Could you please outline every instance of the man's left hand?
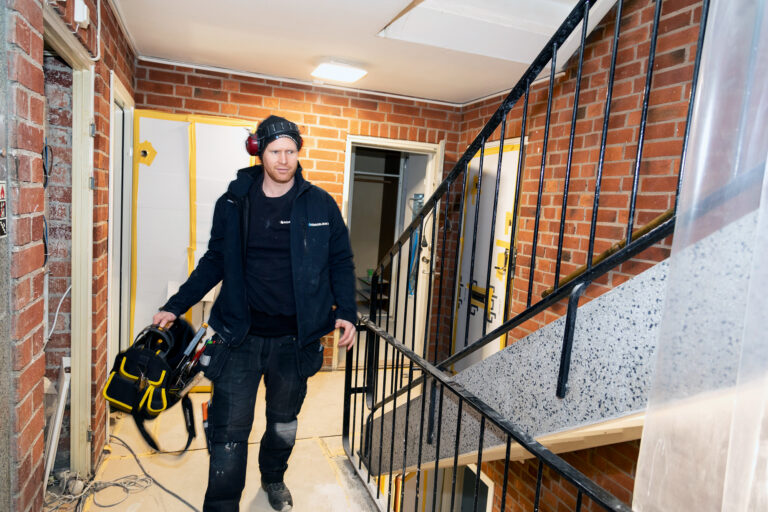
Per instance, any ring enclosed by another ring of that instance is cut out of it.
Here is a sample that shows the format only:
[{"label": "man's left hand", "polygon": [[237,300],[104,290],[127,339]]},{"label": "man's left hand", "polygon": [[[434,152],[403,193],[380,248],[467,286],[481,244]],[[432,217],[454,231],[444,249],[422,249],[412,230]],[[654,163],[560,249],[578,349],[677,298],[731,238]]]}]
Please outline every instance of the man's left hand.
[{"label": "man's left hand", "polygon": [[351,349],[355,342],[355,336],[356,330],[355,325],[348,321],[341,319],[337,319],[335,324],[335,328],[342,330],[341,335],[339,339],[338,346],[341,347],[346,347],[347,349]]}]

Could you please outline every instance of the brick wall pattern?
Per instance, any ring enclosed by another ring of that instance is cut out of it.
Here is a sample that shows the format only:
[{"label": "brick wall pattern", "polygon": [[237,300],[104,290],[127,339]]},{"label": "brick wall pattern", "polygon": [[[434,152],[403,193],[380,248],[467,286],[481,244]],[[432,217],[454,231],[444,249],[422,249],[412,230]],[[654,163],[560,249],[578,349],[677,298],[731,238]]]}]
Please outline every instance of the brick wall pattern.
[{"label": "brick wall pattern", "polygon": [[[48,339],[45,350],[46,362],[46,376],[53,382],[57,382],[62,357],[71,355],[70,303],[69,288],[71,284],[72,213],[71,206],[72,93],[73,78],[71,67],[54,55],[45,55],[43,65],[45,80],[46,121],[44,127],[47,161],[43,163],[43,170],[48,172],[47,183],[45,190],[45,212],[48,228],[47,232],[48,310]],[[67,407],[63,422],[56,456],[57,462],[55,468],[68,466],[70,441],[69,430],[69,408]]]},{"label": "brick wall pattern", "polygon": [[[8,68],[8,96],[10,100],[6,127],[8,134],[9,211],[8,220],[9,238],[12,244],[11,281],[13,313],[11,319],[14,394],[15,406],[11,412],[15,435],[11,442],[11,456],[18,471],[11,475],[12,508],[19,511],[42,510],[43,445],[44,441],[43,375],[54,373],[55,361],[63,352],[64,336],[54,337],[47,351],[43,348],[43,319],[46,314],[43,303],[43,217],[45,210],[55,219],[66,202],[67,186],[56,182],[56,197],[47,205],[43,185],[42,154],[46,129],[45,84],[47,79],[43,71],[44,45],[43,1],[39,0],[9,0],[3,7],[9,27],[5,57]],[[109,148],[109,74],[112,70],[129,89],[133,88],[135,57],[107,1],[101,0],[102,13],[101,50],[97,50],[96,0],[85,0],[94,21],[85,29],[73,23],[73,2],[51,2],[52,6],[91,55],[100,57],[95,64],[96,73],[94,174],[95,178],[93,269],[94,330],[92,336],[92,397],[93,462],[98,461],[105,439],[105,406],[98,393],[106,379],[106,276]],[[65,275],[64,265],[54,265],[59,278]],[[54,157],[60,163],[67,161],[63,150]],[[53,285],[54,294],[59,293],[60,282]],[[53,232],[66,237],[66,229]],[[59,318],[64,329],[69,320]],[[59,302],[51,300],[54,308]]]},{"label": "brick wall pattern", "polygon": [[[561,455],[565,461],[577,469],[625,503],[631,503],[640,441],[630,441],[612,445],[582,450]],[[521,462],[509,462],[508,480],[504,510],[501,509],[504,461],[496,461],[482,464],[482,470],[494,481],[493,504],[493,512],[527,512],[534,509],[538,467],[538,462],[534,459]],[[543,471],[539,508],[540,512],[556,512],[576,510],[577,493],[575,487],[556,473],[545,467]],[[581,510],[585,512],[602,512],[604,509],[588,497],[584,495]]]}]

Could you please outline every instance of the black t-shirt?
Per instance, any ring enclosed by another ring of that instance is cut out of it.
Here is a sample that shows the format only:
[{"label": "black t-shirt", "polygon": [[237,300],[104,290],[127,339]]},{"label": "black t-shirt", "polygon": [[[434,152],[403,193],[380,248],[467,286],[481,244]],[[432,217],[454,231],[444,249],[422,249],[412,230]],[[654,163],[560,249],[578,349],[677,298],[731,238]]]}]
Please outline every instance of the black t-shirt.
[{"label": "black t-shirt", "polygon": [[247,298],[251,312],[251,333],[263,336],[279,336],[297,333],[296,312],[292,275],[290,244],[290,215],[297,188],[296,183],[285,195],[278,197],[268,197],[263,194],[261,179],[251,187],[249,199],[250,206],[245,275],[246,280]]}]

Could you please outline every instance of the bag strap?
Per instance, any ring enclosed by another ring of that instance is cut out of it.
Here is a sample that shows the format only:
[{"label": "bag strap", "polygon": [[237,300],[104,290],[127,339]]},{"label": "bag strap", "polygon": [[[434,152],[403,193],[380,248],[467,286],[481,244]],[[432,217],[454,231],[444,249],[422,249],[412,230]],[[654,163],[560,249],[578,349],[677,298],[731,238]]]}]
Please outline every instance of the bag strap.
[{"label": "bag strap", "polygon": [[[157,324],[153,324],[146,327],[135,337],[132,347],[147,349],[153,352],[160,347],[162,356],[164,359],[174,346],[175,342],[170,332],[166,329],[160,328]],[[158,340],[163,342],[166,346],[164,350],[159,346],[153,346]]]},{"label": "bag strap", "polygon": [[182,409],[188,436],[187,441],[184,448],[179,452],[175,451],[171,452],[160,450],[157,443],[147,431],[144,426],[145,417],[144,419],[134,406],[132,411],[132,415],[136,424],[137,428],[144,439],[151,448],[160,453],[177,453],[180,455],[187,451],[192,441],[196,436],[194,421],[194,416],[192,403],[187,394],[181,400]]}]

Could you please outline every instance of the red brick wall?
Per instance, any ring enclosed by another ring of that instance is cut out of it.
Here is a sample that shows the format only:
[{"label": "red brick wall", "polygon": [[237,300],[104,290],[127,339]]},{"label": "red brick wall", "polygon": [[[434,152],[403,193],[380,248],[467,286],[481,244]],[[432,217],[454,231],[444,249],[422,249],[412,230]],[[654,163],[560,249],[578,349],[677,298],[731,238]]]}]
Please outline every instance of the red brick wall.
[{"label": "red brick wall", "polygon": [[[46,370],[46,357],[43,351],[43,318],[45,314],[43,302],[43,215],[46,208],[46,195],[43,189],[42,153],[46,115],[43,64],[43,13],[41,0],[12,0],[4,4],[9,28],[5,56],[8,67],[8,116],[6,122],[9,144],[8,157],[9,167],[8,186],[10,193],[8,227],[12,249],[11,280],[13,312],[11,320],[15,407],[11,414],[15,434],[11,442],[11,455],[18,470],[10,479],[14,510],[42,510],[43,434],[43,376]],[[132,87],[135,55],[129,50],[108,3],[102,0],[101,58],[96,64],[96,125],[94,163],[97,188],[94,205],[94,273],[93,396],[94,461],[99,457],[104,443],[104,404],[97,394],[105,380],[106,328],[106,247],[109,93],[109,70],[114,69],[125,85]],[[96,55],[97,26],[95,1],[87,0],[93,21],[87,29],[80,29],[75,33],[92,55]],[[62,14],[63,19],[73,31],[72,2],[54,4]],[[51,218],[58,219],[60,202],[66,195],[65,186],[49,205]],[[67,159],[63,152],[55,158],[60,162]],[[69,323],[60,317],[62,328]],[[55,271],[64,273],[63,264]],[[48,360],[52,370],[56,363]],[[52,300],[52,308],[59,303]]]},{"label": "red brick wall", "polygon": [[305,142],[301,157],[301,162],[307,178],[333,195],[340,205],[342,198],[344,161],[347,135],[360,135],[434,143],[446,140],[446,165],[455,161],[458,150],[461,113],[458,108],[364,93],[351,92],[202,70],[140,61],[136,73],[136,107],[176,113],[205,114],[258,121],[271,114],[281,115],[298,124]]},{"label": "red brick wall", "polygon": [[[701,8],[699,0],[676,0],[663,3],[640,174],[634,229],[641,227],[673,205],[693,67]],[[625,238],[650,40],[655,2],[628,0],[624,4],[597,222],[594,255],[598,255],[616,242]],[[615,7],[587,39],[576,128],[560,278],[564,277],[586,262],[596,174],[600,146],[615,16]],[[533,287],[532,305],[541,300],[542,292],[554,284],[564,182],[578,63],[576,54],[567,65],[564,75],[555,81]],[[518,255],[512,293],[511,316],[525,310],[527,296],[538,188],[546,117],[548,81],[532,86],[526,132],[527,142],[517,238]],[[594,298],[667,257],[670,246],[669,238],[595,281],[586,291],[584,301]],[[501,100],[500,96],[469,107],[465,112],[461,146],[465,147],[474,138]],[[519,339],[563,314],[566,308],[564,301],[512,331],[512,339]],[[508,116],[507,137],[519,137],[521,132],[522,98]]]},{"label": "red brick wall", "polygon": [[43,450],[44,440],[43,382],[45,359],[42,353],[43,331],[43,245],[42,241],[44,201],[41,158],[43,144],[44,96],[42,64],[43,54],[43,22],[39,1],[6,1],[6,21],[9,27],[7,49],[5,56],[8,68],[8,108],[6,126],[8,133],[8,187],[10,194],[8,205],[8,226],[12,255],[10,276],[12,293],[11,344],[14,387],[12,396],[16,406],[9,412],[13,431],[9,452],[18,471],[10,476],[13,508],[20,511],[42,509]]},{"label": "red brick wall", "polygon": [[[631,504],[640,441],[633,441],[573,452],[562,455],[563,459],[625,503]],[[537,481],[538,461],[533,459],[522,462],[509,462],[508,479],[504,511],[501,508],[504,461],[498,461],[483,464],[483,471],[494,480],[493,512],[526,512],[533,510]],[[558,512],[568,510],[575,510],[577,494],[574,486],[546,467],[544,468],[539,505],[540,512]],[[581,510],[585,512],[602,512],[604,509],[584,495]]]},{"label": "red brick wall", "polygon": [[[45,211],[48,224],[47,264],[48,274],[48,340],[45,351],[46,361],[46,376],[56,383],[62,357],[71,355],[70,303],[71,297],[68,292],[71,281],[71,246],[72,232],[71,189],[72,185],[71,166],[72,132],[72,90],[73,80],[72,69],[57,56],[44,56],[46,114],[45,133],[48,149],[48,168],[48,179],[45,191]],[[62,426],[60,441],[56,456],[57,466],[69,465],[69,413],[68,408]]]}]

